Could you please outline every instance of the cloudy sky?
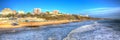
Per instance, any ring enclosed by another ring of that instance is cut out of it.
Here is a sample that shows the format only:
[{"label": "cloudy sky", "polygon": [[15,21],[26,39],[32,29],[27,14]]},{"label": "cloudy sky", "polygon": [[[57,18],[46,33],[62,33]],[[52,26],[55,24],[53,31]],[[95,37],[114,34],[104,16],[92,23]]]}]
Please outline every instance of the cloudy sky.
[{"label": "cloudy sky", "polygon": [[86,10],[91,9],[105,8],[109,8],[120,7],[119,3],[120,5],[120,0],[0,0],[0,10],[1,10],[5,8],[11,8],[13,10],[23,10],[27,12],[29,12],[33,10],[33,8],[41,8],[44,13],[46,11],[59,10],[64,13],[72,13],[77,14]]}]

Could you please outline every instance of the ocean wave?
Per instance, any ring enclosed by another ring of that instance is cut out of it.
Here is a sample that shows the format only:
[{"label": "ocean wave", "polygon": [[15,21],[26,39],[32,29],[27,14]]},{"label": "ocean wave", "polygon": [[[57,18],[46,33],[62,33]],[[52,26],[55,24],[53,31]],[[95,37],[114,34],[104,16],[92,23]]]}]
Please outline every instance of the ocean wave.
[{"label": "ocean wave", "polygon": [[[68,34],[66,38],[62,39],[65,40],[120,40],[120,35],[119,34],[120,32],[113,30],[113,29],[106,26],[108,24],[103,24],[96,22],[94,22],[94,24],[85,25],[80,27],[73,30]],[[114,25],[113,24],[113,26],[114,26]]]},{"label": "ocean wave", "polygon": [[17,39],[22,40],[120,40],[120,36],[119,33],[120,35],[120,30],[116,30],[116,29],[120,29],[120,25],[112,22],[111,24],[111,21],[106,23],[104,22],[106,21],[102,22],[96,21],[98,22],[92,21],[86,21],[84,22],[78,22],[65,24],[55,25],[42,26],[35,28],[22,28],[11,30],[9,31],[11,32],[4,33],[0,33],[0,40],[8,40],[6,39],[11,40],[19,40]]}]

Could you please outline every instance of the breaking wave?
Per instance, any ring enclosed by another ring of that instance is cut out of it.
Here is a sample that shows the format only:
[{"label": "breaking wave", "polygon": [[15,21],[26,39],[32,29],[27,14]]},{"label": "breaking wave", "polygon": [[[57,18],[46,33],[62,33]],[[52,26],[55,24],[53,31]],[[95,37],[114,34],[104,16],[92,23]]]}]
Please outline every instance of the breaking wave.
[{"label": "breaking wave", "polygon": [[115,20],[111,21],[112,20],[108,20],[102,21],[104,20],[96,21],[90,20],[92,21],[79,22],[64,24],[57,25],[53,25],[43,26],[35,28],[20,28],[8,30],[5,31],[1,30],[0,33],[0,40],[120,40],[120,22],[119,20]]},{"label": "breaking wave", "polygon": [[[97,23],[99,22],[94,22],[94,24],[85,25],[80,27],[73,30],[68,34],[66,38],[62,39],[65,40],[120,40],[120,34],[119,36],[120,32],[116,31],[112,28],[111,29],[108,25],[107,27],[108,23],[107,24]],[[113,24],[113,26],[114,26],[114,25]]]}]

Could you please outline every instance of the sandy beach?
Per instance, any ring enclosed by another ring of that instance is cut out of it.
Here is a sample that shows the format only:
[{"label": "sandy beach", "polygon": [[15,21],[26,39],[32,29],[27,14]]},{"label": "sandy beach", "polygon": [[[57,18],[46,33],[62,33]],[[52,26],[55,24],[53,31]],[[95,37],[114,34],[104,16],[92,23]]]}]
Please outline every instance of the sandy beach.
[{"label": "sandy beach", "polygon": [[25,27],[29,26],[28,27],[40,26],[47,25],[60,24],[72,22],[81,21],[79,20],[60,20],[56,21],[51,21],[39,22],[19,22],[19,25],[14,26],[10,24],[12,23],[6,22],[7,23],[2,23],[0,24],[0,28],[16,28]]}]

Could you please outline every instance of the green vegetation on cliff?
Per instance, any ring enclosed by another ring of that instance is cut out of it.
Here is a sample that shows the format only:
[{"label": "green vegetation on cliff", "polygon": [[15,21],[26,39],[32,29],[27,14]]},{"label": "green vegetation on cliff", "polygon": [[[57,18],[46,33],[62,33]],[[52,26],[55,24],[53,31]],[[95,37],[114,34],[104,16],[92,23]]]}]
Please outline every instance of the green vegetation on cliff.
[{"label": "green vegetation on cliff", "polygon": [[9,17],[7,18],[12,17],[23,18],[28,17],[32,17],[43,18],[47,20],[87,20],[85,19],[89,20],[87,19],[93,19],[93,18],[82,16],[77,15],[73,15],[61,14],[56,15],[54,14],[49,14],[49,12],[46,13],[48,14],[43,13],[39,14],[32,14],[29,12],[25,14],[13,14],[5,15],[1,15],[1,17]]}]

